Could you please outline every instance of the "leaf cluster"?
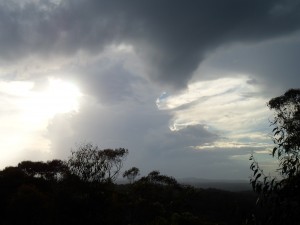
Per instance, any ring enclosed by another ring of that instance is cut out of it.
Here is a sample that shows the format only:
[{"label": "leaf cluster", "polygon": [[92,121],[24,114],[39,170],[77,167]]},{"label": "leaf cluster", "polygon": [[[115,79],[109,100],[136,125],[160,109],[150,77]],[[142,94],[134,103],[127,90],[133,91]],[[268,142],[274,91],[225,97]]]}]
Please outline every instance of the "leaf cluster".
[{"label": "leaf cluster", "polygon": [[277,171],[281,177],[273,177],[269,175],[266,175],[252,155],[250,158],[251,162],[250,169],[253,173],[250,179],[253,189],[258,195],[257,203],[260,207],[260,211],[256,215],[255,221],[260,224],[298,224],[299,219],[300,201],[300,164],[299,159],[300,155],[300,89],[292,89],[287,91],[284,95],[271,99],[268,103],[268,107],[272,110],[274,110],[274,119],[270,123],[273,128],[272,133],[272,139],[275,145],[272,151],[272,157],[279,159]]},{"label": "leaf cluster", "polygon": [[71,151],[71,156],[68,160],[67,164],[71,173],[79,177],[84,181],[94,182],[95,181],[115,181],[118,176],[121,169],[123,165],[123,160],[128,154],[128,150],[123,148],[115,149],[106,149],[102,150],[96,145],[89,143],[81,145],[76,151]]}]

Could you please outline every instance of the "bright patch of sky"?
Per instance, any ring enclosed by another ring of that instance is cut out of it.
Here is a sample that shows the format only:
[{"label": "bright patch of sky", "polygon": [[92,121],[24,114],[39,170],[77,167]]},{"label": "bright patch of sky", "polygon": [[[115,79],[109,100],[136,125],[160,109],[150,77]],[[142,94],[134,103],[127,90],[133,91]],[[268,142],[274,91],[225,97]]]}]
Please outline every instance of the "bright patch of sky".
[{"label": "bright patch of sky", "polygon": [[4,81],[0,82],[1,109],[0,147],[1,155],[3,156],[0,161],[0,164],[5,164],[4,162],[17,156],[22,150],[27,149],[36,150],[44,152],[50,152],[50,141],[44,136],[49,122],[56,114],[75,113],[79,111],[79,99],[81,94],[78,88],[72,84],[62,80],[58,79],[49,78],[47,86],[42,90],[34,90],[35,83],[27,81]]},{"label": "bright patch of sky", "polygon": [[158,109],[169,111],[172,116],[170,123],[170,130],[177,131],[192,125],[204,125],[205,129],[218,135],[222,139],[212,143],[205,143],[199,146],[193,146],[197,149],[226,148],[259,147],[263,149],[270,146],[270,139],[267,135],[268,119],[270,113],[266,106],[267,99],[259,95],[259,87],[252,84],[247,76],[241,76],[237,77],[216,79],[217,80],[202,81],[189,84],[187,89],[179,94],[174,95],[168,94],[164,92],[156,101]]}]

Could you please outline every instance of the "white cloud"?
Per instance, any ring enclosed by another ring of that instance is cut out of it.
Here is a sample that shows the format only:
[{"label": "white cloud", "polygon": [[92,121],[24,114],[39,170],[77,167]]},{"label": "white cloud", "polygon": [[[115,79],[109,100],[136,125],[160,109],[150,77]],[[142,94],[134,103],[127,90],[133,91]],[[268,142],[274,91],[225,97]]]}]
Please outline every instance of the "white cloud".
[{"label": "white cloud", "polygon": [[46,133],[49,120],[57,114],[75,112],[79,107],[79,90],[71,84],[61,80],[55,80],[51,79],[46,87],[42,90],[34,90],[35,82],[24,81],[0,82],[0,109],[1,107],[0,116],[0,149],[1,153],[0,166],[7,165],[8,162],[12,163],[22,159],[21,155],[25,157],[29,157],[25,152],[29,150],[33,151],[42,152],[41,157],[48,158],[46,154],[51,154],[51,144],[50,140],[46,138]]},{"label": "white cloud", "polygon": [[[252,142],[248,142],[236,141],[236,142],[229,140],[224,139],[224,140],[212,142],[213,143],[205,143],[201,145],[196,146],[192,146],[194,149],[201,150],[217,149],[236,148],[250,148],[254,149],[255,148],[268,149],[271,145],[268,143]],[[262,151],[257,151],[258,153],[262,153]],[[264,150],[263,150],[264,153],[268,151]]]},{"label": "white cloud", "polygon": [[266,105],[267,99],[259,95],[259,86],[251,84],[250,79],[246,76],[237,76],[239,77],[227,78],[191,83],[186,90],[174,96],[165,94],[156,101],[159,110],[168,110],[173,117],[170,122],[170,130],[177,130],[183,129],[187,126],[201,124],[209,131],[218,134],[221,139],[212,143],[207,143],[194,148],[201,149],[217,148],[268,147],[270,144],[270,138],[266,136],[267,123],[269,114]]}]

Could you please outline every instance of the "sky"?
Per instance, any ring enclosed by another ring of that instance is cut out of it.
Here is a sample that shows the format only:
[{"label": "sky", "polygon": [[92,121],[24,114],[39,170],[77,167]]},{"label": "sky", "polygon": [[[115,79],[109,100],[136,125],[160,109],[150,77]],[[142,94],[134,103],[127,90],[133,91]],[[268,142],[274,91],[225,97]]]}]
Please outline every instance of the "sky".
[{"label": "sky", "polygon": [[275,164],[270,155],[272,147],[270,120],[273,114],[267,107],[267,103],[271,98],[281,95],[290,88],[299,88],[300,80],[300,0],[204,0],[200,1],[160,0],[0,0],[0,168],[14,165],[23,160],[68,159],[70,151],[85,143],[93,143],[103,149],[124,147],[130,151],[123,168],[138,167],[143,175],[153,170],[178,178],[239,179],[248,179],[251,174],[249,157],[252,153],[266,169],[273,169]]}]

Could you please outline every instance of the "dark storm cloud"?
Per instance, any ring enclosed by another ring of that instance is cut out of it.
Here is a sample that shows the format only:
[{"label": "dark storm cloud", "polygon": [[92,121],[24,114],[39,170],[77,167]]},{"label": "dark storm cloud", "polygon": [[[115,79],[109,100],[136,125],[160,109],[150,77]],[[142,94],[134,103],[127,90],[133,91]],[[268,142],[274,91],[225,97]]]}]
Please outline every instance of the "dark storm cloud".
[{"label": "dark storm cloud", "polygon": [[[87,67],[84,66],[82,67],[72,74],[72,78],[76,77],[80,86],[81,91],[85,93],[89,93],[90,95],[94,96],[103,104],[109,103],[110,104],[120,103],[121,101],[125,101],[131,99],[139,101],[139,97],[140,93],[137,87],[141,86],[146,89],[145,81],[124,69],[121,65],[117,64],[113,66],[108,68],[104,64],[103,66],[95,65],[90,65]],[[98,61],[99,64],[102,63]],[[81,75],[84,74],[84,76]]]},{"label": "dark storm cloud", "polygon": [[149,76],[153,79],[177,87],[183,87],[191,77],[193,72],[208,53],[220,46],[236,42],[255,42],[288,34],[299,29],[300,25],[300,4],[298,0],[250,0],[230,0],[226,1],[218,0],[191,1],[187,2],[176,0],[168,0],[164,1],[132,0],[127,1],[115,0],[106,1],[102,0],[65,0],[58,4],[52,4],[47,1],[41,1],[37,4],[32,3],[21,6],[7,1],[1,3],[0,12],[0,46],[2,59],[7,59],[11,60],[30,55],[34,55],[51,57],[59,53],[71,56],[80,50],[92,53],[97,53],[107,45],[112,44],[125,43],[132,44],[140,56],[147,62]]},{"label": "dark storm cloud", "polygon": [[293,88],[298,88],[300,83],[299,68],[300,48],[300,33],[291,38],[284,38],[266,43],[252,46],[236,46],[227,51],[226,49],[217,53],[202,64],[203,68],[211,68],[221,71],[215,73],[220,75],[218,76],[223,76],[229,71],[230,74],[245,74],[250,75],[253,79],[248,81],[248,84],[255,85],[262,85],[262,94],[263,94],[270,98],[281,94],[288,89]]}]

